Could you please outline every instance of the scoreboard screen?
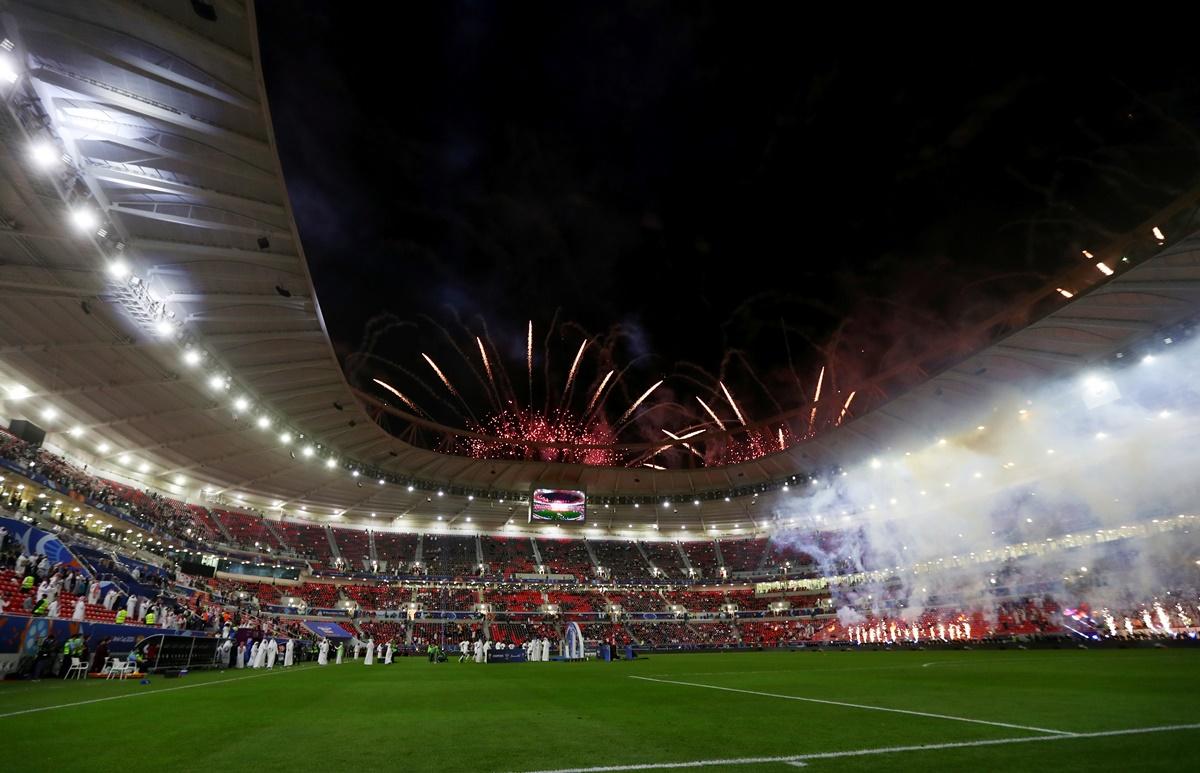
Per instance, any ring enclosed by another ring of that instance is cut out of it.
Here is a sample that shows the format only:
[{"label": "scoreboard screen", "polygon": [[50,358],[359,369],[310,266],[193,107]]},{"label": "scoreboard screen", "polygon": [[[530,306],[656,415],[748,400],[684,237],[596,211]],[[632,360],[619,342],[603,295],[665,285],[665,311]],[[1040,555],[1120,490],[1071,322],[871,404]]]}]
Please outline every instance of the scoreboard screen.
[{"label": "scoreboard screen", "polygon": [[586,494],[582,491],[557,489],[535,489],[531,498],[529,522],[560,522],[581,523],[585,521]]}]

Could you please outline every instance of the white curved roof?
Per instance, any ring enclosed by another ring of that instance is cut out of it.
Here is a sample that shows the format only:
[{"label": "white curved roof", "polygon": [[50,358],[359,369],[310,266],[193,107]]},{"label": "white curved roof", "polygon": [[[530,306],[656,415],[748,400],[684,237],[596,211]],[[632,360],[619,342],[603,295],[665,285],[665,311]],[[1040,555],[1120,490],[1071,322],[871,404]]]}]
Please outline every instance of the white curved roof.
[{"label": "white curved roof", "polygon": [[[49,430],[48,443],[97,467],[195,501],[206,487],[265,510],[279,504],[291,514],[303,502],[311,515],[409,514],[408,524],[450,523],[471,516],[481,529],[498,527],[518,509],[511,502],[423,492],[353,476],[341,464],[350,459],[394,474],[481,491],[526,492],[536,484],[582,487],[593,496],[684,497],[770,482],[868,456],[902,433],[937,434],[1025,381],[1069,372],[1195,313],[1200,301],[1200,241],[1186,240],[1125,272],[834,432],[754,462],[723,468],[669,471],[477,460],[415,448],[381,431],[348,387],[326,333],[283,183],[258,61],[252,6],[235,0],[215,2],[216,21],[205,19],[187,2],[38,0],[6,3],[0,17],[16,82],[0,81],[9,109],[0,116],[4,142],[0,162],[0,386],[29,390],[3,393],[7,417],[30,419]],[[718,497],[700,509],[614,508],[612,519],[727,527],[756,517],[747,501]],[[43,169],[29,157],[31,144],[49,142],[64,156]],[[332,468],[297,453],[306,441],[319,442],[339,460]],[[71,212],[89,207],[99,220],[91,229],[75,228]],[[164,308],[176,330],[167,337],[155,331]],[[182,359],[189,348],[207,356],[193,367]],[[230,378],[229,390],[209,385],[214,376]],[[121,278],[107,270],[124,263],[132,274]],[[294,435],[289,445],[278,440],[285,429]]]}]

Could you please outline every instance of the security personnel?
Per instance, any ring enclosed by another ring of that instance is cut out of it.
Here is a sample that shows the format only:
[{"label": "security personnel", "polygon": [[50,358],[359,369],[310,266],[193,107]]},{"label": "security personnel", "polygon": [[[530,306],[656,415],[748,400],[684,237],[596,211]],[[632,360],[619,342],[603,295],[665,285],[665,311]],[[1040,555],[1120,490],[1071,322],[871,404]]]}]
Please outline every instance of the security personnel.
[{"label": "security personnel", "polygon": [[144,622],[148,626],[154,626],[156,618],[155,612],[151,610],[146,614]]},{"label": "security personnel", "polygon": [[22,591],[27,592],[33,590],[34,579],[33,575],[29,573],[23,580],[21,586]]},{"label": "security personnel", "polygon": [[35,616],[45,616],[47,613],[49,602],[48,597],[43,597],[43,599],[37,603],[32,613]]},{"label": "security personnel", "polygon": [[123,608],[118,611],[116,617],[115,622],[119,624],[124,624],[127,616],[127,611]]}]

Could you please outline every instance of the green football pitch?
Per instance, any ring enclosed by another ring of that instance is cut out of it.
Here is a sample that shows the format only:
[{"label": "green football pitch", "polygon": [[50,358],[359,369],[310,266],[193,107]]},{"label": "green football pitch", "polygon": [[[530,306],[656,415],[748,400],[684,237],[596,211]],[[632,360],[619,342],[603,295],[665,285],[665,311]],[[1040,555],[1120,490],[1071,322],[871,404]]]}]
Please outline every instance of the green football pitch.
[{"label": "green football pitch", "polygon": [[647,770],[814,771],[979,770],[1200,770],[1200,652],[1182,650],[1066,651],[786,652],[654,656],[629,663],[435,664],[411,657],[389,665],[298,666],[289,670],[192,673],[180,679],[152,678],[150,685],[128,682],[7,682],[0,685],[0,745],[6,769],[15,771],[242,770],[256,771],[478,771]]}]

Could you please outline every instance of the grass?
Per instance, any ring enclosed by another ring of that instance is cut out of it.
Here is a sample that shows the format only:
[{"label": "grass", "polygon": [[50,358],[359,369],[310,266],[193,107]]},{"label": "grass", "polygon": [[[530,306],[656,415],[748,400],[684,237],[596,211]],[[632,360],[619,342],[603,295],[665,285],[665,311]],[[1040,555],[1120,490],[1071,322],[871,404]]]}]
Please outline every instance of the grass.
[{"label": "grass", "polygon": [[[0,744],[12,770],[113,772],[151,763],[157,769],[209,770],[233,767],[259,772],[284,770],[517,771],[802,755],[903,746],[1005,740],[1002,744],[803,760],[814,771],[990,770],[1200,769],[1200,728],[1131,735],[1075,737],[953,719],[875,710],[888,708],[1034,727],[1074,734],[1200,723],[1200,652],[1182,650],[1120,651],[757,653],[657,656],[631,663],[477,665],[400,659],[393,665],[300,666],[290,670],[195,673],[176,681],[154,676],[149,687],[132,682],[7,682],[0,685]],[[784,761],[717,765],[700,770],[783,771],[798,769]],[[780,695],[861,705],[877,709],[786,699]],[[1009,743],[1007,739],[1053,738],[1047,741]]]}]

